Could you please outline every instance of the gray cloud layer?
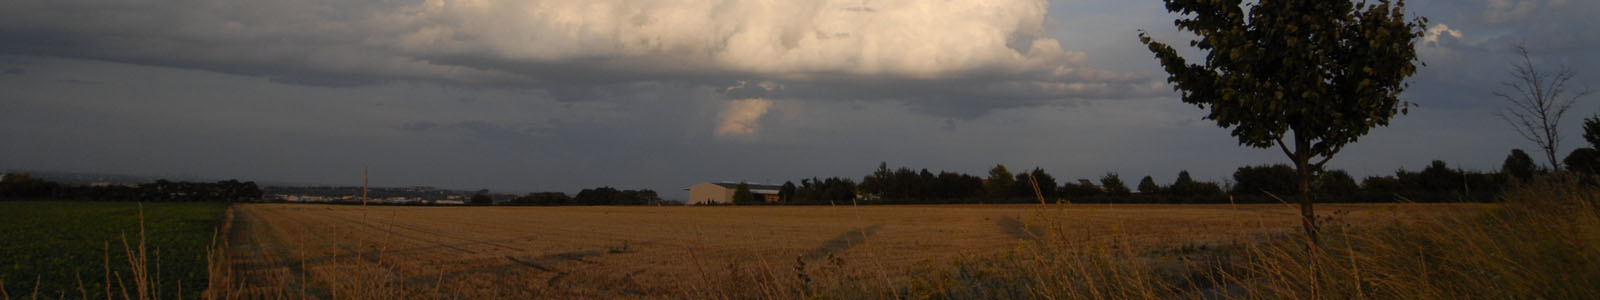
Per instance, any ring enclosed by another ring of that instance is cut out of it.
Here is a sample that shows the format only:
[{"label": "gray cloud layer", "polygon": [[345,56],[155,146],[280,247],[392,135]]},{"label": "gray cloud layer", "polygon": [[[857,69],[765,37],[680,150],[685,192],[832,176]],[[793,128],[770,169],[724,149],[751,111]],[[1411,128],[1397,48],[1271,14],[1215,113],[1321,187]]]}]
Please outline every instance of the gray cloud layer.
[{"label": "gray cloud layer", "polygon": [[1087,65],[1084,53],[1064,50],[1060,41],[1044,36],[1048,2],[1041,0],[965,1],[705,1],[550,0],[546,1],[356,1],[352,0],[206,1],[11,0],[0,13],[0,53],[80,58],[195,69],[269,78],[282,83],[340,87],[365,85],[396,80],[546,89],[560,99],[584,100],[617,84],[663,81],[722,87],[741,80],[778,82],[788,88],[766,97],[843,100],[892,99],[922,102],[923,111],[971,118],[990,109],[1067,99],[1143,97],[1166,91],[1148,78],[1106,72]]},{"label": "gray cloud layer", "polygon": [[[1063,179],[1094,178],[1111,170],[1133,179],[1150,174],[1163,183],[1185,168],[1202,179],[1223,180],[1239,165],[1283,161],[1276,151],[1241,148],[1220,128],[1200,119],[1204,112],[1176,100],[1157,65],[1133,37],[1142,28],[1166,40],[1181,41],[1159,1],[993,1],[980,7],[973,1],[804,1],[753,2],[645,1],[380,1],[16,0],[0,3],[0,122],[0,154],[0,169],[38,169],[342,184],[358,184],[362,164],[372,165],[375,185],[422,185],[503,191],[576,190],[599,185],[652,188],[667,194],[705,179],[774,182],[812,176],[860,176],[880,162],[980,174],[997,162],[1018,169],[1040,165]],[[1511,62],[1505,47],[1525,39],[1543,66],[1569,66],[1579,71],[1581,84],[1600,87],[1600,64],[1590,54],[1600,43],[1592,18],[1600,1],[1442,1],[1416,0],[1407,5],[1440,29],[1421,49],[1426,63],[1405,97],[1422,105],[1347,149],[1332,164],[1360,176],[1420,167],[1433,158],[1471,169],[1493,170],[1511,147],[1530,147],[1492,115],[1501,105],[1489,94]],[[1593,97],[1575,108],[1574,117],[1597,111]]]}]

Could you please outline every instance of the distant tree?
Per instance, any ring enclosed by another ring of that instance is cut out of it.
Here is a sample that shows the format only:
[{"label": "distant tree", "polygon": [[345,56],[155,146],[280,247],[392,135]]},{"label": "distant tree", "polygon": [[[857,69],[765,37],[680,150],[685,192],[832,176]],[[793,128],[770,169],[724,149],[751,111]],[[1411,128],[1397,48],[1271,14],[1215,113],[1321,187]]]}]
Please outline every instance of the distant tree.
[{"label": "distant tree", "polygon": [[895,173],[889,169],[886,162],[880,162],[878,168],[871,174],[863,178],[860,185],[862,193],[882,198],[889,198],[888,192],[890,181],[895,177]]},{"label": "distant tree", "polygon": [[494,203],[492,197],[487,189],[482,189],[475,193],[469,200],[470,204],[477,205],[490,205]]},{"label": "distant tree", "polygon": [[573,199],[576,205],[605,205],[628,204],[623,191],[607,186],[597,188],[581,190]]},{"label": "distant tree", "polygon": [[1052,199],[1056,197],[1058,193],[1057,188],[1057,181],[1049,174],[1042,169],[1043,168],[1036,168],[1027,172],[1015,175],[1012,191],[1010,194],[1015,197],[1025,197],[1031,199],[1036,197],[1033,183],[1037,182],[1038,191],[1039,195],[1046,199]]},{"label": "distant tree", "polygon": [[789,202],[793,201],[796,193],[797,186],[791,181],[787,181],[780,187],[779,193],[780,201],[785,202]]},{"label": "distant tree", "polygon": [[1600,114],[1595,115],[1584,119],[1583,126],[1583,133],[1582,137],[1588,142],[1590,148],[1600,149]]},{"label": "distant tree", "polygon": [[736,204],[750,204],[756,201],[752,193],[749,188],[749,185],[741,181],[735,188],[732,201]]},{"label": "distant tree", "polygon": [[1080,179],[1076,182],[1070,182],[1065,184],[1062,188],[1062,194],[1072,197],[1067,200],[1073,200],[1072,198],[1084,198],[1097,196],[1103,193],[1101,187],[1086,179]]},{"label": "distant tree", "polygon": [[1266,166],[1247,166],[1239,167],[1233,174],[1234,185],[1232,193],[1244,195],[1264,195],[1289,196],[1298,194],[1298,186],[1295,180],[1297,175],[1296,170],[1291,166],[1284,164],[1277,164]]},{"label": "distant tree", "polygon": [[1138,190],[1141,194],[1146,195],[1155,195],[1161,193],[1161,187],[1154,181],[1152,177],[1148,175],[1142,178],[1138,186]]},{"label": "distant tree", "polygon": [[1445,162],[1438,160],[1434,160],[1418,174],[1419,184],[1421,188],[1433,191],[1444,191],[1459,190],[1464,188],[1465,177],[1462,171],[1449,168]]},{"label": "distant tree", "polygon": [[1201,182],[1193,180],[1187,171],[1182,170],[1175,181],[1168,189],[1169,194],[1182,197],[1205,197],[1222,195],[1223,191],[1219,185],[1213,182]]},{"label": "distant tree", "polygon": [[1173,183],[1169,187],[1171,193],[1181,195],[1191,195],[1193,192],[1190,188],[1197,184],[1186,170],[1180,170],[1180,172]]},{"label": "distant tree", "polygon": [[1394,193],[1406,188],[1399,182],[1396,177],[1380,176],[1373,176],[1364,178],[1361,184],[1361,189],[1375,192]]},{"label": "distant tree", "polygon": [[1529,155],[1521,149],[1513,149],[1502,164],[1501,172],[1514,178],[1524,181],[1531,179],[1537,170],[1537,167]]},{"label": "distant tree", "polygon": [[[1559,124],[1564,115],[1576,101],[1591,93],[1588,89],[1577,91],[1568,91],[1568,83],[1576,77],[1576,72],[1566,66],[1552,72],[1540,70],[1535,66],[1525,45],[1519,43],[1513,46],[1521,60],[1513,65],[1513,70],[1509,73],[1512,79],[1503,83],[1503,89],[1497,89],[1493,93],[1507,104],[1506,108],[1497,115],[1512,125],[1521,136],[1537,145],[1545,155],[1553,171],[1560,171],[1561,167],[1556,158],[1556,152],[1560,145]],[[1586,139],[1591,137],[1585,134]]]},{"label": "distant tree", "polygon": [[[1109,172],[1100,178],[1100,184],[1107,194],[1118,197],[1125,197],[1131,195],[1131,192],[1124,182],[1120,178],[1118,174],[1113,172]],[[1152,184],[1154,184],[1152,179]]]},{"label": "distant tree", "polygon": [[1011,197],[1011,192],[1015,183],[1013,176],[1003,165],[997,165],[989,171],[989,176],[985,184],[985,188],[988,192],[990,198],[997,199],[1006,199]]},{"label": "distant tree", "polygon": [[6,173],[0,180],[0,198],[39,198],[52,196],[59,187],[56,183],[33,177],[30,173]]},{"label": "distant tree", "polygon": [[661,199],[657,193],[650,189],[639,189],[634,194],[635,200],[634,202],[643,205],[659,205],[664,203],[665,201]]},{"label": "distant tree", "polygon": [[524,195],[515,198],[509,201],[509,203],[516,204],[549,205],[562,205],[569,204],[572,199],[564,193],[558,192],[538,192]]},{"label": "distant tree", "polygon": [[1319,192],[1326,195],[1339,196],[1346,196],[1355,194],[1360,188],[1356,181],[1345,170],[1330,170],[1321,173],[1317,178],[1316,183]]},{"label": "distant tree", "polygon": [[1141,30],[1139,37],[1169,74],[1168,80],[1181,94],[1181,101],[1210,110],[1206,118],[1223,127],[1229,127],[1242,145],[1259,148],[1279,148],[1293,163],[1298,173],[1303,227],[1310,243],[1318,243],[1311,193],[1312,174],[1343,148],[1378,126],[1386,126],[1393,116],[1407,111],[1398,94],[1408,86],[1406,79],[1418,70],[1414,41],[1424,35],[1425,20],[1407,21],[1402,2],[1353,3],[1345,0],[1309,0],[1255,1],[1249,6],[1242,1],[1166,0],[1166,10],[1183,16],[1174,23],[1178,29],[1196,34],[1201,39],[1188,44],[1205,52],[1203,64],[1191,64],[1188,57],[1167,44],[1155,41]]},{"label": "distant tree", "polygon": [[1600,153],[1592,148],[1578,148],[1570,152],[1563,160],[1569,171],[1584,174],[1600,174]]},{"label": "distant tree", "polygon": [[1583,137],[1589,143],[1588,147],[1575,149],[1562,161],[1567,165],[1569,170],[1585,174],[1600,174],[1600,150],[1595,150],[1600,148],[1600,115],[1596,115],[1585,119],[1583,123]]}]

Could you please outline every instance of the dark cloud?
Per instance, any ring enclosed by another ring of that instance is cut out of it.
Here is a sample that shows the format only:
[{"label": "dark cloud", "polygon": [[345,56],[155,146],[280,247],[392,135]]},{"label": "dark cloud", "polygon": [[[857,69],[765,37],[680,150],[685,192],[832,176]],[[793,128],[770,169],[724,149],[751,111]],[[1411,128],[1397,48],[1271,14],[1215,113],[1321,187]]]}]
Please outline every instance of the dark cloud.
[{"label": "dark cloud", "polygon": [[[0,54],[74,58],[201,70],[266,78],[275,83],[340,88],[369,86],[396,81],[417,81],[466,86],[543,90],[548,96],[561,101],[590,101],[614,97],[613,88],[643,83],[725,88],[736,82],[770,82],[794,89],[772,90],[746,88],[726,93],[731,98],[790,97],[797,99],[895,100],[929,107],[921,111],[968,119],[995,109],[1043,104],[1060,99],[1145,97],[1150,78],[1107,75],[1082,62],[1082,53],[1061,50],[1059,42],[1042,36],[1044,7],[1030,1],[952,2],[934,9],[917,8],[915,0],[828,7],[831,3],[737,3],[731,6],[688,5],[677,10],[716,12],[725,17],[661,24],[648,8],[628,16],[586,9],[588,1],[550,0],[527,3],[512,1],[416,3],[412,1],[295,0],[218,5],[209,1],[115,2],[100,0],[22,1],[8,2],[0,12]],[[848,28],[829,25],[867,13],[916,10],[929,18],[892,18]],[[781,49],[767,49],[774,44],[745,41],[756,33],[721,30],[740,27],[779,30]],[[869,55],[860,48],[896,34],[906,41],[893,49],[904,53]],[[774,10],[813,9],[810,20],[784,22],[761,16]],[[919,22],[965,20],[971,25],[948,33]],[[576,14],[582,27],[536,16],[555,13]],[[603,29],[614,20],[632,27],[615,30]],[[973,39],[961,41],[940,37],[955,33]],[[649,8],[658,4],[627,2],[629,6]]]},{"label": "dark cloud", "polygon": [[431,122],[408,122],[401,125],[400,128],[407,131],[426,131],[432,129],[437,128],[441,125]]},{"label": "dark cloud", "polygon": [[104,82],[87,80],[73,79],[62,79],[58,82],[73,84],[78,85],[99,85],[104,84]]}]

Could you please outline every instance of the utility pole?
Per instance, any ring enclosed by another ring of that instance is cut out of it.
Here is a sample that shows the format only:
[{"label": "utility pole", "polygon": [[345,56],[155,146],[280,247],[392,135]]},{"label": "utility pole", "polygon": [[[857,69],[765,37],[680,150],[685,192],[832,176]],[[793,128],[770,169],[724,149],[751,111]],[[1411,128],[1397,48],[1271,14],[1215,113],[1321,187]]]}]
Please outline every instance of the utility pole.
[{"label": "utility pole", "polygon": [[362,202],[363,206],[366,206],[368,197],[368,176],[369,174],[368,169],[368,165],[364,164],[363,169],[363,177]]}]

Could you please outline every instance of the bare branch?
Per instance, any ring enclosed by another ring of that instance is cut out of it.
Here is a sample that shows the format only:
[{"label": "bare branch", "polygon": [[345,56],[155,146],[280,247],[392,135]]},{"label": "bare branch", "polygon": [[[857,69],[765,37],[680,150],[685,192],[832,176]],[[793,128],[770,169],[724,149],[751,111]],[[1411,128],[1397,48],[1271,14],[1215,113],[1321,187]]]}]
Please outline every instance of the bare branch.
[{"label": "bare branch", "polygon": [[1522,59],[1513,65],[1508,77],[1512,80],[1502,83],[1503,88],[1493,91],[1493,95],[1503,100],[1507,105],[1505,109],[1495,115],[1510,124],[1519,135],[1536,144],[1544,153],[1552,169],[1559,170],[1560,166],[1557,162],[1555,153],[1560,147],[1560,134],[1559,127],[1561,120],[1577,101],[1591,93],[1587,88],[1579,92],[1568,93],[1568,83],[1576,77],[1576,72],[1566,67],[1553,72],[1542,72],[1536,67],[1528,50],[1523,43],[1514,44],[1514,51]]}]

